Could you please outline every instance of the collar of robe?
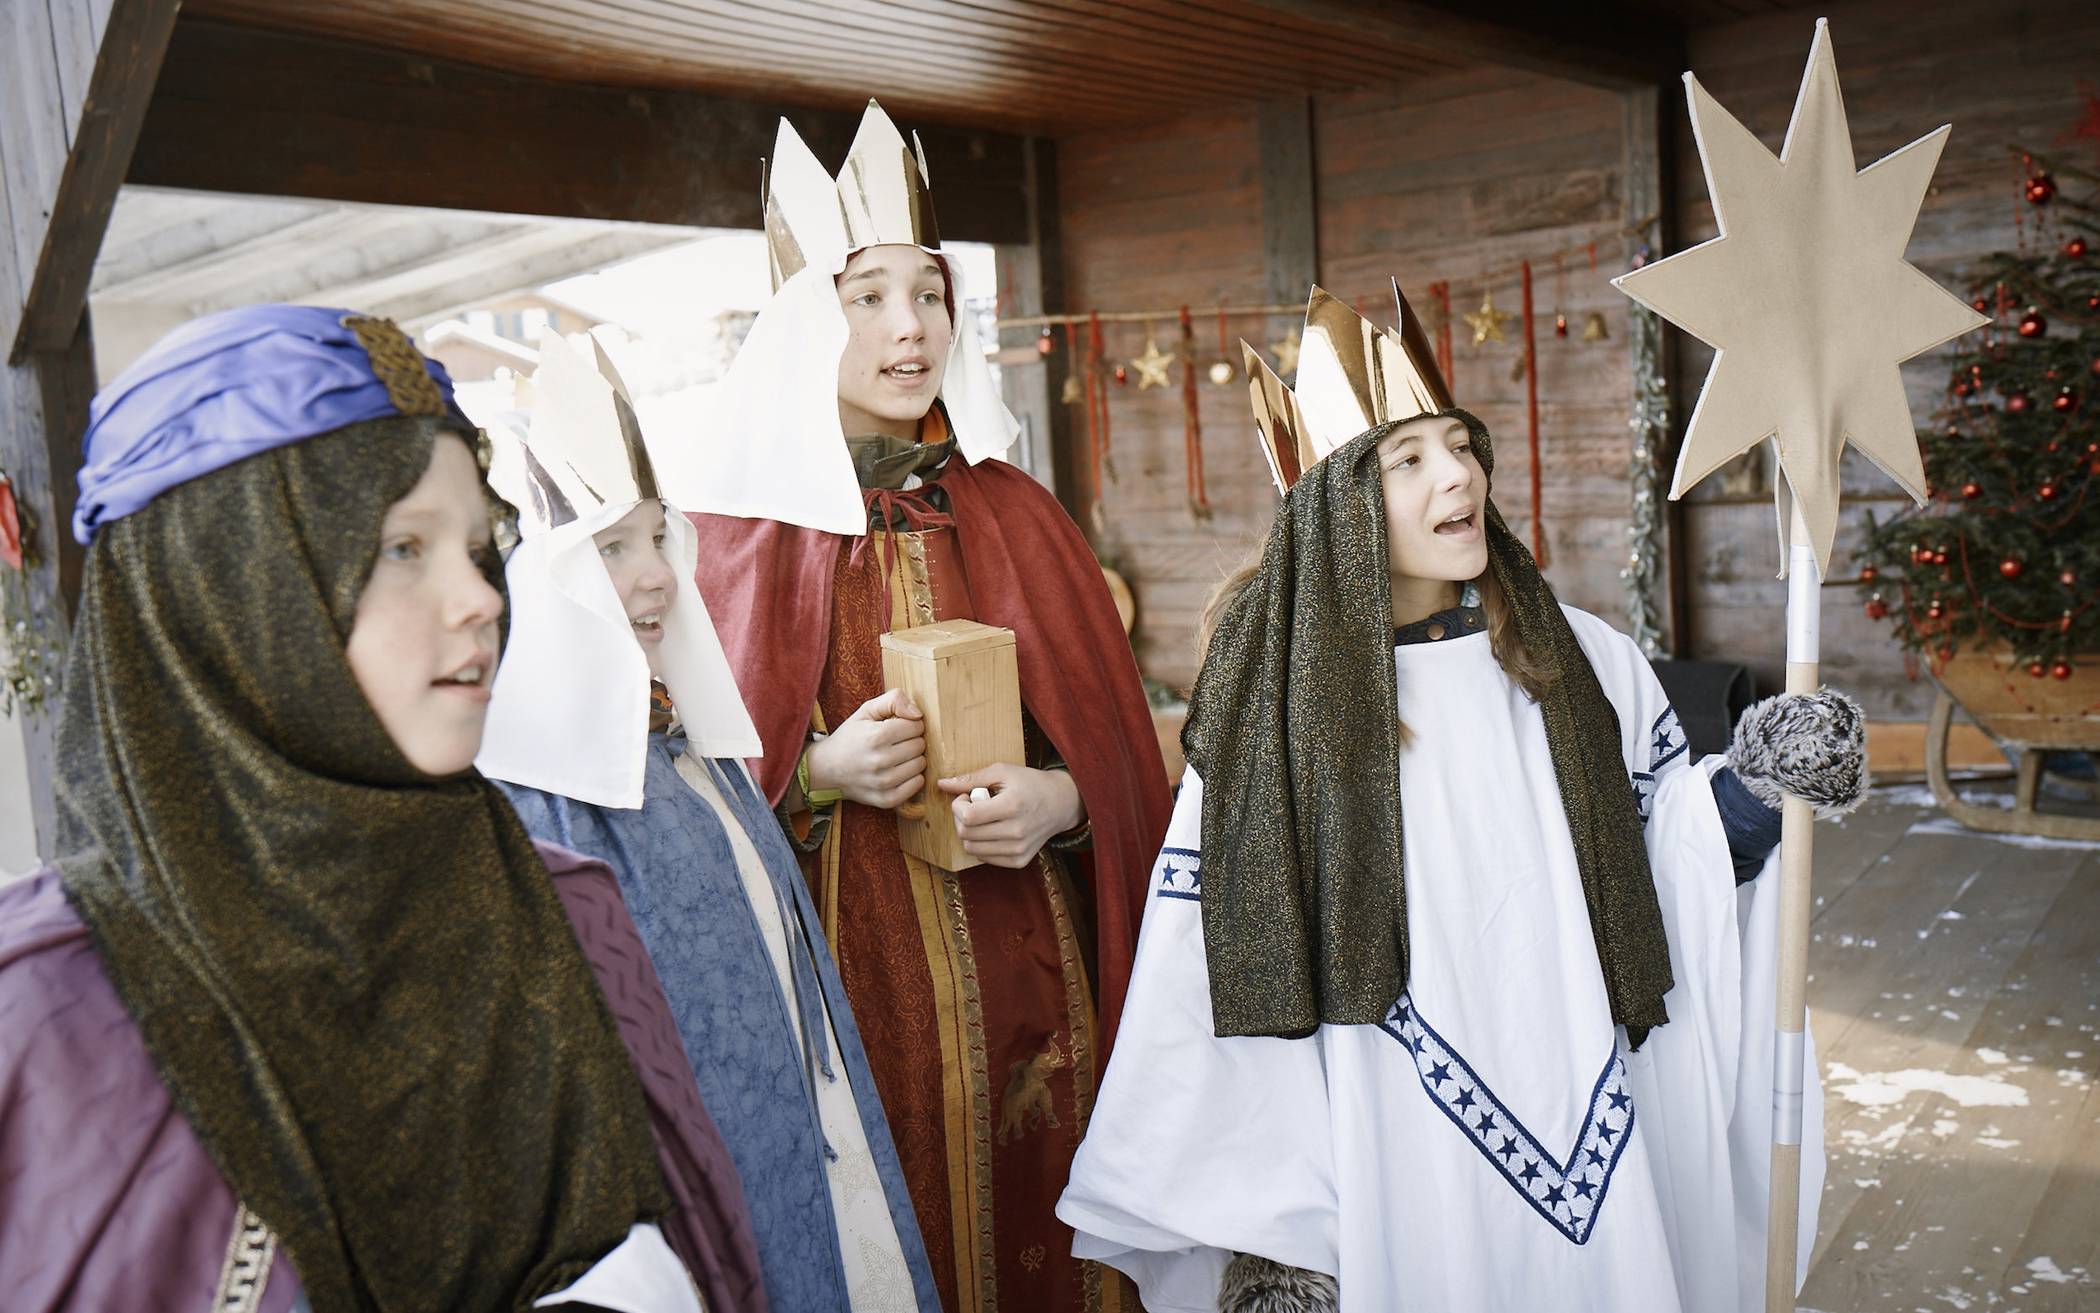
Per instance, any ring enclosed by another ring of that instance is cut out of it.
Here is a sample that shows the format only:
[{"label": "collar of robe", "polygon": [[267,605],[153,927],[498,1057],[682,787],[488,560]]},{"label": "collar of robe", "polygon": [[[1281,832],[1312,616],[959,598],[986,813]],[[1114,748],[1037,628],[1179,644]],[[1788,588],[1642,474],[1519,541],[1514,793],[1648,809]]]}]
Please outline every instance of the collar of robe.
[{"label": "collar of robe", "polygon": [[[1387,549],[1377,443],[1394,425],[1382,425],[1351,440],[1299,479],[1282,501],[1257,572],[1226,608],[1193,690],[1183,741],[1188,760],[1204,779],[1202,910],[1216,1034],[1302,1038],[1323,1024],[1376,1024],[1407,983],[1408,953],[1401,803],[1396,761],[1402,763]],[[1672,984],[1665,934],[1615,712],[1535,562],[1489,500],[1485,508],[1490,564],[1526,649],[1557,673],[1540,702],[1612,1013],[1634,1046],[1667,1018],[1662,999]],[[1492,474],[1490,435],[1477,417],[1453,410],[1471,431],[1483,467]]]}]

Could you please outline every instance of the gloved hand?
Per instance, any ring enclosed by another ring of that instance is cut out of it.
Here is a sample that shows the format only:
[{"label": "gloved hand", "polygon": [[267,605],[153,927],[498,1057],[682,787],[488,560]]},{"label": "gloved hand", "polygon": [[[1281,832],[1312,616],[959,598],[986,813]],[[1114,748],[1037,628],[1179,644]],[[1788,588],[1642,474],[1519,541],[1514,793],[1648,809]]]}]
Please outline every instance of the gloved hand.
[{"label": "gloved hand", "polygon": [[1287,1265],[1241,1252],[1230,1261],[1221,1278],[1218,1305],[1220,1313],[1338,1313],[1338,1280],[1324,1274]]},{"label": "gloved hand", "polygon": [[1763,803],[1776,810],[1787,795],[1812,803],[1819,820],[1842,816],[1860,805],[1869,783],[1864,743],[1864,716],[1857,702],[1842,692],[1823,687],[1811,694],[1775,696],[1753,704],[1739,720],[1726,756],[1728,764],[1742,784]]}]

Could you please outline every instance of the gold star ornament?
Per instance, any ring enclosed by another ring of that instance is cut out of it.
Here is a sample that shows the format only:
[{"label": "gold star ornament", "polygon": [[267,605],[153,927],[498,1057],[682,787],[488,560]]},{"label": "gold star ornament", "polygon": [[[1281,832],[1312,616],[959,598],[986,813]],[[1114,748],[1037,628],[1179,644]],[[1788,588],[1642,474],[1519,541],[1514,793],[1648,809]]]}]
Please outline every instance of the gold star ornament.
[{"label": "gold star ornament", "polygon": [[1899,364],[1989,321],[1906,262],[1903,254],[1949,129],[1946,125],[1857,172],[1826,22],[1819,20],[1788,134],[1777,158],[1686,73],[1690,112],[1720,236],[1613,281],[1628,296],[1715,348],[1715,358],[1692,414],[1670,494],[1674,500],[1725,463],[1769,438],[1775,440],[1782,477],[1776,481],[1782,561],[1787,558],[1797,510],[1820,569],[1827,571],[1838,519],[1838,463],[1846,442],[1858,447],[1919,502],[1925,501],[1925,478]]},{"label": "gold star ornament", "polygon": [[1275,371],[1281,376],[1289,376],[1294,374],[1298,368],[1301,340],[1299,331],[1295,326],[1284,339],[1269,344],[1269,350],[1277,362]]},{"label": "gold star ornament", "polygon": [[1148,332],[1145,353],[1128,361],[1135,373],[1140,390],[1156,387],[1167,387],[1169,383],[1169,370],[1176,357],[1161,352],[1154,337]]},{"label": "gold star ornament", "polygon": [[1505,342],[1504,325],[1518,316],[1512,313],[1500,310],[1494,305],[1491,292],[1484,292],[1480,310],[1461,316],[1472,329],[1474,346],[1481,345],[1488,341]]}]

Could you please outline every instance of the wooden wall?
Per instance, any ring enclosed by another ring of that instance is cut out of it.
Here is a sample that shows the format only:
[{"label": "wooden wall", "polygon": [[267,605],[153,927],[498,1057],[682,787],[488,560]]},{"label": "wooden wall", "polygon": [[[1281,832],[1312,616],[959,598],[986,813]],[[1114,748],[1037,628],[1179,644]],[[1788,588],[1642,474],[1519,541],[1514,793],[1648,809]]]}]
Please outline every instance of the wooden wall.
[{"label": "wooden wall", "polygon": [[[1457,314],[1479,306],[1482,273],[1616,231],[1625,222],[1627,111],[1622,95],[1532,75],[1489,69],[1313,99],[1319,264],[1323,284],[1385,321],[1384,279],[1395,274],[1410,291],[1449,278]],[[2016,143],[2050,150],[2079,110],[2078,79],[2100,69],[2100,7],[2066,0],[2014,0],[1990,6],[1910,0],[1856,0],[1827,8],[1859,163],[1863,166],[1948,121],[1955,127],[1909,252],[1915,263],[1957,290],[1973,260],[2014,240]],[[1059,159],[1067,304],[1074,309],[1195,305],[1200,358],[1216,354],[1216,321],[1201,305],[1265,297],[1256,118],[1251,108],[1062,140]],[[1111,398],[1116,480],[1105,489],[1098,544],[1126,570],[1139,597],[1138,653],[1147,674],[1183,688],[1194,673],[1194,619],[1211,585],[1267,527],[1274,503],[1239,383],[1200,388],[1213,520],[1198,523],[1184,505],[1180,393],[1119,388]],[[1557,289],[1550,261],[1536,268],[1548,578],[1565,599],[1623,625],[1630,433],[1625,301],[1606,281],[1625,266],[1627,243],[1608,237],[1593,275],[1582,256],[1565,263],[1569,340],[1549,336]],[[1705,485],[1685,516],[1690,655],[1751,663],[1767,690],[1779,684],[1781,607],[1769,483],[1756,458]],[[1689,61],[1705,85],[1773,149],[1780,147],[1813,32],[1814,10],[1794,10],[1692,29]],[[1912,682],[1885,625],[1865,620],[1857,587],[1842,581],[1826,594],[1823,653],[1828,678],[1859,693],[1877,718],[1921,719],[1930,703],[1930,685]],[[1497,502],[1518,532],[1529,534],[1523,384],[1511,377],[1519,343],[1474,348],[1458,325],[1454,391],[1487,420],[1497,437]],[[1663,92],[1676,124],[1678,249],[1715,231],[1679,88]],[[1834,576],[1850,580],[1850,550],[1867,509],[1884,516],[1901,505],[1884,478],[1854,457]],[[1682,340],[1673,416],[1682,424],[1710,357],[1692,341]],[[1918,422],[1928,423],[1945,380],[1943,367],[1923,360],[1905,369]],[[1110,329],[1110,355],[1142,351],[1144,329]],[[1580,343],[1583,315],[1603,311],[1611,339]],[[1504,275],[1489,283],[1499,307],[1517,310],[1517,279]],[[1274,340],[1288,323],[1234,322],[1233,334]],[[1171,350],[1172,323],[1161,322],[1160,345]]]},{"label": "wooden wall", "polygon": [[[1551,579],[1566,599],[1615,618],[1624,612],[1617,572],[1625,556],[1628,373],[1623,300],[1605,281],[1623,266],[1622,213],[1623,102],[1618,94],[1518,73],[1491,70],[1315,99],[1312,108],[1320,281],[1380,324],[1392,322],[1389,279],[1397,275],[1419,309],[1432,279],[1450,279],[1455,314],[1478,307],[1483,287],[1477,275],[1604,235],[1595,274],[1582,254],[1567,261],[1563,307],[1575,328],[1567,340],[1550,336],[1557,286],[1550,260],[1537,270],[1543,480]],[[1192,304],[1202,362],[1217,356],[1216,304],[1265,300],[1256,116],[1253,108],[1061,141],[1059,159],[1067,301],[1072,308],[1133,309]],[[1205,384],[1199,389],[1212,520],[1199,523],[1186,508],[1180,391],[1116,389],[1111,399],[1112,454],[1118,477],[1105,488],[1098,545],[1128,573],[1139,598],[1138,652],[1146,673],[1182,689],[1194,675],[1193,629],[1202,601],[1219,578],[1268,528],[1276,498],[1257,448],[1243,384]],[[1523,383],[1510,375],[1521,353],[1519,325],[1510,324],[1507,343],[1474,348],[1458,324],[1452,387],[1497,435],[1497,503],[1520,534],[1529,534]],[[1234,336],[1266,345],[1293,326],[1291,318],[1234,320]],[[1146,331],[1137,325],[1110,328],[1110,355],[1141,352]],[[1593,308],[1607,314],[1609,341],[1581,343],[1582,316]],[[1498,307],[1518,309],[1519,283],[1513,271],[1491,283]],[[1171,349],[1172,322],[1160,323],[1161,349]]]},{"label": "wooden wall", "polygon": [[[1909,248],[1911,262],[1966,297],[1967,271],[1982,254],[2014,246],[2016,212],[2031,223],[2035,212],[2017,200],[2018,161],[2012,146],[2052,151],[2079,111],[2078,79],[2100,74],[2100,6],[2068,0],[2011,0],[1986,6],[1894,0],[1855,0],[1826,10],[1858,165],[1863,167],[1947,122],[1954,126]],[[1781,654],[1773,639],[1782,600],[1770,578],[1778,563],[1765,460],[1755,456],[1731,473],[1735,493],[1704,493],[1686,515],[1693,610],[1690,640],[1695,656],[1759,657],[1760,682],[1770,688],[1780,677]],[[1861,694],[1872,714],[1890,719],[1922,719],[1932,703],[1931,684],[1911,679],[1886,623],[1867,620],[1851,554],[1869,511],[1884,520],[1907,502],[1865,459],[1849,454],[1845,466],[1846,508],[1825,594],[1822,654],[1826,679]],[[1694,29],[1689,43],[1693,67],[1707,88],[1775,152],[1782,142],[1813,30],[1813,12],[1804,10]],[[1715,232],[1702,174],[1687,131],[1680,134],[1679,193],[1683,242],[1702,240]],[[1935,352],[1904,368],[1916,423],[1925,427],[1944,398],[1946,370]],[[1678,396],[1694,396],[1711,357],[1694,341],[1683,354]],[[2088,170],[2100,164],[2093,142],[2073,152]]]}]

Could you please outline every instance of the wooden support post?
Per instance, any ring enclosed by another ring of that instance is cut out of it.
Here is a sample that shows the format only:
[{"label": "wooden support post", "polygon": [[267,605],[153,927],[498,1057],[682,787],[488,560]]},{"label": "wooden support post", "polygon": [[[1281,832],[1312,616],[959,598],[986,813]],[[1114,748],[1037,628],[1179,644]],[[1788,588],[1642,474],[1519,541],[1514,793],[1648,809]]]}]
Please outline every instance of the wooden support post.
[{"label": "wooden support post", "polygon": [[178,6],[177,0],[11,0],[0,9],[0,196],[0,340],[7,360],[0,381],[0,463],[33,530],[24,543],[32,562],[21,577],[4,580],[7,668],[27,681],[16,700],[32,786],[31,809],[42,855],[51,855],[54,827],[52,733],[57,701],[56,681],[84,559],[70,532],[82,435],[96,382],[85,307],[93,265],[137,137]]},{"label": "wooden support post", "polygon": [[[1265,282],[1264,297],[1271,304],[1302,304],[1319,277],[1317,233],[1317,191],[1311,97],[1302,96],[1265,102],[1258,109],[1259,186],[1261,202]],[[1301,325],[1298,316],[1277,316],[1269,330],[1280,337]]]},{"label": "wooden support post", "polygon": [[[1063,336],[1053,329],[1052,350],[1047,356],[1038,353],[1039,329],[1009,327],[999,336],[1005,399],[1024,429],[1013,456],[1016,462],[1052,489],[1077,523],[1086,524],[1083,486],[1072,442],[1070,409],[1060,402],[1069,363]],[[1029,316],[1062,311],[1065,307],[1054,142],[1032,137],[1023,143],[1028,229],[1026,241],[995,246],[1005,297],[1001,316]]]}]

